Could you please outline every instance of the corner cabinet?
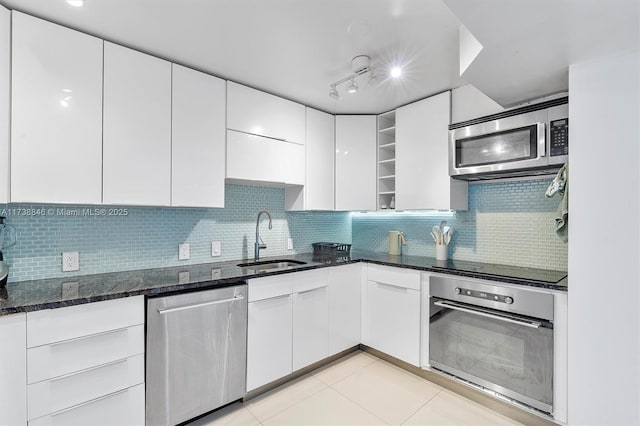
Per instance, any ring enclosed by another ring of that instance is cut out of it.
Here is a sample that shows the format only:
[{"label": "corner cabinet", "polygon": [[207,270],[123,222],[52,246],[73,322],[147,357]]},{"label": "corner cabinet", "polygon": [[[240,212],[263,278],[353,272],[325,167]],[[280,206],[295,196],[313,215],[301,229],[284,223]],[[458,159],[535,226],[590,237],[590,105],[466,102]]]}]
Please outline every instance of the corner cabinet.
[{"label": "corner cabinet", "polygon": [[226,81],[176,64],[172,64],[171,165],[171,205],[187,207],[224,207],[226,139],[225,107],[226,109]]},{"label": "corner cabinet", "polygon": [[158,58],[110,43],[105,41],[104,46],[103,192],[103,204],[166,206],[171,205],[171,63]]},{"label": "corner cabinet", "polygon": [[100,204],[102,194],[102,99],[103,69],[103,40],[14,11],[13,16],[12,50],[12,122],[11,157],[11,202],[75,203]]},{"label": "corner cabinet", "polygon": [[374,211],[376,207],[376,116],[370,115],[337,115],[336,120],[336,142],[335,165],[336,169],[335,192],[335,209],[342,211],[354,210],[359,211],[367,210]]},{"label": "corner cabinet", "polygon": [[407,210],[435,209],[440,210],[468,210],[468,183],[450,178],[448,168],[448,127],[450,123],[451,93],[448,91],[396,109],[395,183],[396,199],[396,209]]}]

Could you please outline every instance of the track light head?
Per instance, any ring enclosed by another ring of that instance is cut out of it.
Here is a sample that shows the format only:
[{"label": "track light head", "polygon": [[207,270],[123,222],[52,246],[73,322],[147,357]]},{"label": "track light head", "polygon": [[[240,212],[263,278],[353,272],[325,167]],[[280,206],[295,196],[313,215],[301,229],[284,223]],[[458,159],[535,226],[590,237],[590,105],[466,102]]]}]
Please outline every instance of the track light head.
[{"label": "track light head", "polygon": [[340,97],[339,93],[337,90],[335,85],[332,85],[329,94],[329,96],[334,99],[339,99]]},{"label": "track light head", "polygon": [[358,86],[354,79],[352,78],[346,88],[347,92],[352,94],[357,92],[358,90]]}]

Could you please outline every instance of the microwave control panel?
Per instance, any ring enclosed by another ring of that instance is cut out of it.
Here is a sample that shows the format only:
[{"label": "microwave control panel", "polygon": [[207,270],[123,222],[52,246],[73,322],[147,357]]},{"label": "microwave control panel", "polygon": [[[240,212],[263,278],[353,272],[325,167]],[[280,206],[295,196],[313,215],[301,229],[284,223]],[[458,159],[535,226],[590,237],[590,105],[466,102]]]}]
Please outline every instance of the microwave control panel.
[{"label": "microwave control panel", "polygon": [[550,121],[550,156],[552,157],[568,155],[568,118]]}]

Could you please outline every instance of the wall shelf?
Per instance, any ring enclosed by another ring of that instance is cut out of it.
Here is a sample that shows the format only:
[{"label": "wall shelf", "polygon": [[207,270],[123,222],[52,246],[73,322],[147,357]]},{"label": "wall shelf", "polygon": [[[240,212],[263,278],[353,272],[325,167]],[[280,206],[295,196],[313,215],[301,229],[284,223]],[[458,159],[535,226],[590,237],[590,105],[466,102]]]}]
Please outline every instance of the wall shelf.
[{"label": "wall shelf", "polygon": [[395,132],[396,134],[396,117],[395,110],[378,115],[377,127],[378,165],[377,170],[378,182],[377,180],[378,196],[377,207],[379,211],[383,206],[388,207],[395,196],[395,187],[396,165],[395,161],[396,153]]}]

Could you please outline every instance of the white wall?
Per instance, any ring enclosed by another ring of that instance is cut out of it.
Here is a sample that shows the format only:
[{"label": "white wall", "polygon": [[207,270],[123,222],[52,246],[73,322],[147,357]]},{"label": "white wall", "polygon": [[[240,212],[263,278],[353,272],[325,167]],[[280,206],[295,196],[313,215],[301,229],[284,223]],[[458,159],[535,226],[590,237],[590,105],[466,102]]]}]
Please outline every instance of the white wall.
[{"label": "white wall", "polygon": [[640,260],[640,148],[640,100],[640,55],[638,50],[570,66],[569,76],[571,151],[570,155],[569,242],[568,264],[570,285],[569,302],[569,423],[573,425],[640,425],[640,271],[638,267]]}]

